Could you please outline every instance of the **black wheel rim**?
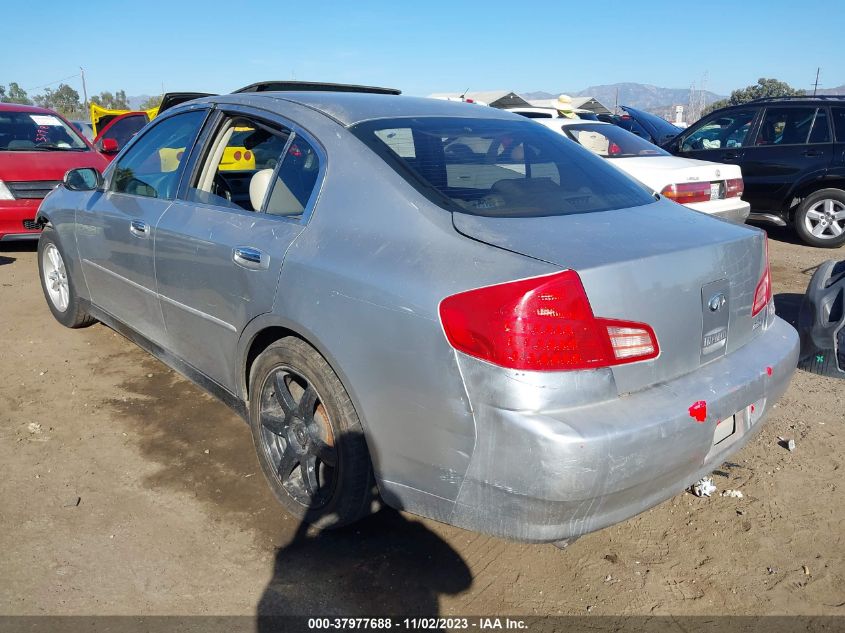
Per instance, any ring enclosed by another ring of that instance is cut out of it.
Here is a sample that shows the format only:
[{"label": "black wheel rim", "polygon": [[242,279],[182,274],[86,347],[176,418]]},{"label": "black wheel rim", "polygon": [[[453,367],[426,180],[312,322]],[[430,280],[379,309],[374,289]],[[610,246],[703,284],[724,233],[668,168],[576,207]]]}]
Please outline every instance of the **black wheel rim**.
[{"label": "black wheel rim", "polygon": [[323,507],[331,497],[335,487],[338,457],[329,416],[321,398],[314,386],[299,373],[288,367],[278,367],[268,375],[261,389],[260,414],[262,447],[280,483],[290,497],[305,507],[313,509]]}]

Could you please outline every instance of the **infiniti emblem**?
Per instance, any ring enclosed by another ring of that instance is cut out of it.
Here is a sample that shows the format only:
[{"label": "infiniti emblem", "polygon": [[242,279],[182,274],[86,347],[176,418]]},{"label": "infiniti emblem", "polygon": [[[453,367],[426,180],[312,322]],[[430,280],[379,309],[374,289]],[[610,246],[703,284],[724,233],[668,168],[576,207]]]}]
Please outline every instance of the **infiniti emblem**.
[{"label": "infiniti emblem", "polygon": [[724,293],[717,293],[711,297],[708,303],[708,306],[711,312],[715,312],[720,310],[727,302],[727,299]]}]

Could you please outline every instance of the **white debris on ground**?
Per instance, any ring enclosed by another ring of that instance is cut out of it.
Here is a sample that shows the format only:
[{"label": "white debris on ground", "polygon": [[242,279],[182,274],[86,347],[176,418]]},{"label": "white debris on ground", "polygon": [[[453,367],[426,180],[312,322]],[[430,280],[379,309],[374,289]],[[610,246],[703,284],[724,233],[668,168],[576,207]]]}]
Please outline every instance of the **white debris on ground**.
[{"label": "white debris on ground", "polygon": [[735,498],[739,498],[739,499],[743,498],[743,493],[738,490],[728,489],[720,493],[720,496],[725,497]]},{"label": "white debris on ground", "polygon": [[692,489],[693,494],[699,497],[710,497],[717,489],[710,477],[706,477],[693,484]]}]

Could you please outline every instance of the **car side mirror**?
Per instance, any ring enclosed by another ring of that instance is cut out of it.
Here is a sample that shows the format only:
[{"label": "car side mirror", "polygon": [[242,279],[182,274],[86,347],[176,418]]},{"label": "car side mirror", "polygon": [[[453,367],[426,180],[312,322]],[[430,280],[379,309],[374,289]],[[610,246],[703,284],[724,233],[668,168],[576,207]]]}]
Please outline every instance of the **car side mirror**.
[{"label": "car side mirror", "polygon": [[108,154],[114,154],[119,151],[119,147],[118,143],[115,139],[111,138],[104,138],[99,141],[99,149],[101,153]]},{"label": "car side mirror", "polygon": [[64,186],[69,190],[74,191],[93,191],[100,188],[104,182],[101,174],[97,169],[87,167],[85,168],[78,168],[70,170],[65,174],[63,181]]}]

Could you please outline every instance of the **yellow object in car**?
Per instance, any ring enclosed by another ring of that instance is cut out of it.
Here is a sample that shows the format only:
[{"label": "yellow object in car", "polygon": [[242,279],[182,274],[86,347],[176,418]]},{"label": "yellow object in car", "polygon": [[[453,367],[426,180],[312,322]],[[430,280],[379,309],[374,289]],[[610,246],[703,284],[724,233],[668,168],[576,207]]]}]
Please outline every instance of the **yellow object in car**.
[{"label": "yellow object in car", "polygon": [[[110,121],[118,116],[131,112],[135,112],[135,110],[115,110],[104,108],[92,102],[90,105],[90,118],[93,130],[93,135],[95,138],[101,129]],[[152,120],[158,113],[158,107],[138,112],[144,112],[147,116],[148,120]]]},{"label": "yellow object in car", "polygon": [[254,153],[243,146],[239,144],[248,136],[255,131],[252,127],[235,127],[228,145],[224,148],[224,152],[220,163],[218,167],[220,171],[254,171],[256,168],[256,162]]}]

